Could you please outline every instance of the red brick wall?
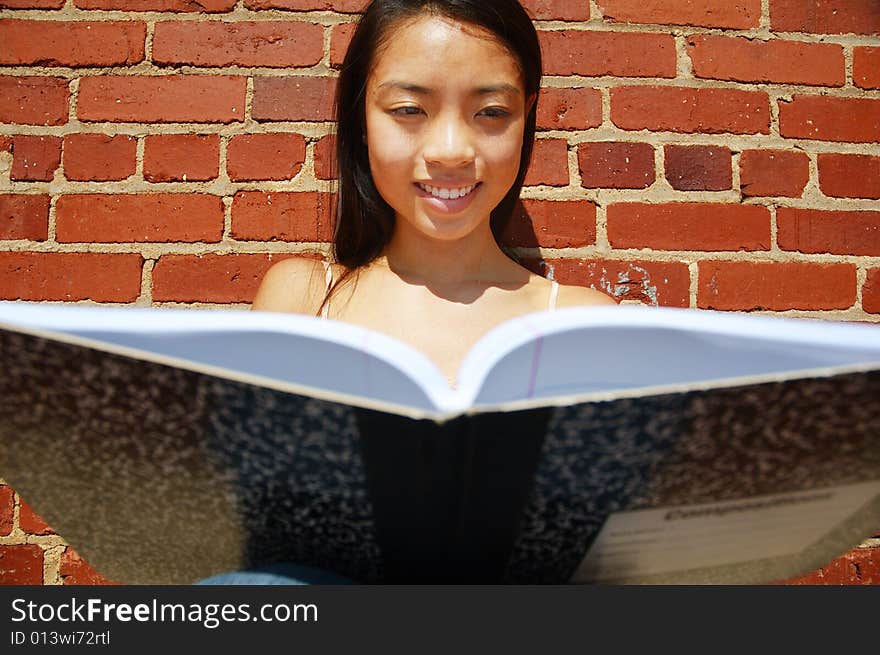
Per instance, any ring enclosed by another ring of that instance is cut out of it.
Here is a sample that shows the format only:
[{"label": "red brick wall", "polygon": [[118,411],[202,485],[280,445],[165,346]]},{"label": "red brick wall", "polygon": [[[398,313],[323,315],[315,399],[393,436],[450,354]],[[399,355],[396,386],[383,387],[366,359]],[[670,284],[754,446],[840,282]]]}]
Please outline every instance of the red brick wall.
[{"label": "red brick wall", "polygon": [[[539,143],[523,196],[524,221],[512,227],[506,242],[535,267],[563,282],[596,286],[623,300],[662,305],[880,322],[880,3],[866,0],[528,0],[545,48],[545,79],[539,114]],[[0,0],[0,299],[246,308],[271,260],[294,253],[325,253],[332,230],[328,212],[331,101],[336,71],[362,0],[103,0]],[[94,580],[86,565],[6,487],[0,486],[0,582],[56,583]],[[880,547],[871,540],[802,582],[878,583]]]}]

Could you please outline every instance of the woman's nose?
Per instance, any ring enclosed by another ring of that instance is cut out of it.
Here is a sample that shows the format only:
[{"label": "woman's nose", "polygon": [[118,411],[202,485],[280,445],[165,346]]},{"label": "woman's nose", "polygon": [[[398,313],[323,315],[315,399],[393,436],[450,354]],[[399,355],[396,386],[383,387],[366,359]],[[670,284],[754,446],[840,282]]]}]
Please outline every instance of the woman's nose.
[{"label": "woman's nose", "polygon": [[475,153],[469,128],[459,120],[452,117],[441,118],[437,117],[431,126],[426,136],[426,140],[423,151],[423,157],[427,163],[452,167],[458,167],[469,164],[475,159]]}]

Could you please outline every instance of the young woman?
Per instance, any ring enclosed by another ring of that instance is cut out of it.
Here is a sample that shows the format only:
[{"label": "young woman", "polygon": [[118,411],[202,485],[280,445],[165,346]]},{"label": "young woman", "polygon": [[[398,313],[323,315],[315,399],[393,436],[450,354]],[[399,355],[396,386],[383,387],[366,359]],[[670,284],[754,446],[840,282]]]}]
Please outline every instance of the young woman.
[{"label": "young woman", "polygon": [[516,0],[376,0],[367,7],[350,44],[339,77],[337,100],[337,164],[339,180],[332,265],[298,257],[277,262],[265,275],[253,304],[253,310],[292,312],[322,316],[374,329],[406,342],[429,355],[454,387],[457,369],[468,349],[493,326],[518,315],[565,306],[615,304],[612,299],[599,291],[554,283],[527,270],[500,249],[499,237],[511,217],[527,171],[535,133],[537,99],[541,80],[541,55],[536,32],[528,16]]}]

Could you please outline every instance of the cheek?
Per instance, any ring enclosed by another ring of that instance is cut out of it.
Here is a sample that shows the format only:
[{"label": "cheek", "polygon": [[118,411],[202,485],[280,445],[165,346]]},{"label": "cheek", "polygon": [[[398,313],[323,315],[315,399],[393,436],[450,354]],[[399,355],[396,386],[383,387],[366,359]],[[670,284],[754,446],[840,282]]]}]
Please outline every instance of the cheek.
[{"label": "cheek", "polygon": [[378,179],[391,176],[396,177],[403,174],[409,175],[411,167],[413,143],[400,130],[390,129],[381,122],[368,123],[368,133],[367,144],[370,164],[374,178]]},{"label": "cheek", "polygon": [[518,172],[522,150],[522,132],[520,127],[519,131],[515,131],[508,137],[496,139],[484,149],[486,164],[500,176],[508,186],[513,183]]}]

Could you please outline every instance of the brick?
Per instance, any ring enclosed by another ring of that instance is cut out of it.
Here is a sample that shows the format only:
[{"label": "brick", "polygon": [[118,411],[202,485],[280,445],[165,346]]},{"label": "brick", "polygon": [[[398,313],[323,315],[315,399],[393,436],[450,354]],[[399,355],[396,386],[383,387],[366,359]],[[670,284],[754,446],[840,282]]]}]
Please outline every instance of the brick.
[{"label": "brick", "polygon": [[56,203],[56,237],[59,242],[92,242],[115,243],[150,242],[218,242],[222,237],[224,218],[222,199],[217,196],[202,194],[83,194],[61,196]]},{"label": "brick", "polygon": [[8,536],[13,531],[14,513],[14,492],[12,488],[6,485],[0,484],[0,536]]},{"label": "brick", "polygon": [[876,156],[852,154],[833,154],[819,153],[818,158],[818,169],[820,190],[827,196],[853,198],[880,199],[880,156]]},{"label": "brick", "polygon": [[849,264],[828,264],[789,262],[744,262],[704,261],[698,264],[698,284],[697,307],[703,309],[742,311],[765,310],[775,311],[798,310],[826,310],[851,308],[856,298],[856,266]]},{"label": "brick", "polygon": [[620,142],[579,143],[578,150],[578,159],[582,185],[587,188],[633,188],[640,189],[649,187],[656,180],[654,148],[651,144]]},{"label": "brick", "polygon": [[0,76],[0,123],[9,123],[33,125],[62,125],[67,122],[69,93],[68,81],[62,78],[35,76]]},{"label": "brick", "polygon": [[650,248],[662,250],[725,251],[743,250],[748,251],[770,250],[770,214],[766,206],[712,203],[670,203],[656,204],[634,203],[614,203],[607,208],[607,233],[610,244],[615,248]]},{"label": "brick", "polygon": [[596,88],[541,88],[537,109],[537,129],[554,130],[583,130],[600,126],[602,122],[602,101],[601,92]]},{"label": "brick", "polygon": [[245,0],[245,7],[253,10],[284,9],[302,11],[333,11],[341,13],[359,13],[366,7],[368,0]]},{"label": "brick", "polygon": [[244,120],[245,96],[247,83],[245,77],[200,75],[128,76],[110,76],[85,77],[80,80],[77,111],[78,119],[85,121],[131,122],[150,122],[157,123],[180,122],[227,123]]},{"label": "brick", "polygon": [[117,135],[96,134],[72,134],[64,136],[64,173],[67,180],[86,181],[106,181],[123,180],[135,174],[136,166],[137,138],[126,135]]},{"label": "brick", "polygon": [[54,300],[67,301],[90,300],[98,302],[134,302],[139,295],[143,260],[140,254],[66,253],[0,252],[0,300]]},{"label": "brick", "polygon": [[118,22],[114,21],[98,22],[87,21],[77,22],[5,19],[0,21],[0,41],[5,45],[0,51],[0,64],[10,65],[63,66],[69,67],[131,65],[143,60],[146,34],[146,23],[134,21]]},{"label": "brick", "polygon": [[191,0],[74,0],[75,6],[81,9],[118,10],[135,12],[142,11],[173,12],[190,12],[219,13],[232,11],[236,5],[236,0]]},{"label": "brick", "polygon": [[59,573],[64,585],[114,585],[119,584],[105,578],[92,567],[77,553],[72,548],[68,547],[63,551],[60,561]]},{"label": "brick", "polygon": [[853,83],[857,86],[867,89],[880,89],[880,47],[855,47],[853,50]]},{"label": "brick", "polygon": [[845,64],[842,45],[809,43],[776,39],[767,41],[738,37],[733,38],[711,35],[693,35],[688,38],[687,50],[693,64],[693,72],[696,77],[742,82],[783,83],[825,86],[843,86],[845,82]]},{"label": "brick", "polygon": [[778,584],[797,585],[880,585],[880,548],[854,548],[815,571],[779,582]]},{"label": "brick", "polygon": [[745,29],[758,27],[761,14],[761,0],[689,0],[685,2],[678,0],[598,0],[598,5],[607,21],[658,24],[672,24],[708,27]]},{"label": "brick", "polygon": [[866,280],[862,289],[862,307],[865,312],[880,314],[880,268],[873,268],[868,270]]},{"label": "brick", "polygon": [[291,133],[281,133],[277,134],[252,134],[235,136],[230,140],[227,150],[227,171],[230,179],[234,181],[261,180],[289,180],[296,176],[301,169],[305,158],[306,141],[302,135]]},{"label": "brick", "polygon": [[777,211],[777,238],[780,249],[810,253],[826,253],[848,255],[880,256],[880,211],[836,211],[780,207]]},{"label": "brick", "polygon": [[729,147],[696,145],[692,146],[676,145],[666,145],[664,149],[665,155],[665,177],[673,188],[680,191],[716,191],[732,189],[732,155]]},{"label": "brick", "polygon": [[552,278],[563,284],[575,284],[601,290],[618,300],[638,301],[644,304],[656,306],[689,307],[689,272],[687,263],[673,262],[560,259],[550,259],[543,262],[543,275],[552,272]]},{"label": "brick", "polygon": [[316,24],[292,20],[288,21],[233,22],[217,21],[164,21],[156,24],[153,42],[152,60],[158,64],[174,65],[185,64],[206,66],[311,67],[323,59],[323,28]]},{"label": "brick", "polygon": [[573,248],[595,244],[596,234],[596,205],[588,201],[549,201],[525,199],[518,204],[500,239],[506,246],[521,247]]},{"label": "brick", "polygon": [[[840,142],[871,142],[880,141],[880,99],[856,98],[838,98],[826,96],[794,95],[791,102],[779,100],[779,120],[781,137],[813,139]],[[847,120],[840,120],[845,116]]]},{"label": "brick", "polygon": [[626,130],[642,130],[713,134],[723,133],[744,134],[769,134],[769,96],[765,92],[743,91],[735,89],[638,86],[611,89],[611,120],[616,126]]},{"label": "brick", "polygon": [[803,0],[770,0],[770,19],[771,29],[775,31],[836,34],[847,33],[874,35],[880,33],[880,7],[875,0],[811,0],[807,3]]},{"label": "brick", "polygon": [[234,197],[232,209],[232,238],[245,241],[328,242],[333,238],[330,194],[310,192],[238,192]]},{"label": "brick", "polygon": [[764,196],[801,197],[809,178],[809,156],[803,152],[767,149],[769,150],[746,150],[741,153],[739,162],[741,192],[743,196],[754,197]]},{"label": "brick", "polygon": [[28,181],[53,181],[54,173],[61,163],[61,138],[56,136],[32,135],[14,135],[13,140],[13,163],[10,174],[10,179]]},{"label": "brick", "polygon": [[540,139],[535,142],[530,165],[524,181],[524,186],[547,185],[552,186],[567,186],[569,182],[568,159],[567,142],[560,139]]},{"label": "brick", "polygon": [[0,239],[22,239],[38,241],[44,241],[48,239],[48,223],[50,203],[50,196],[43,194],[0,194]]},{"label": "brick", "polygon": [[19,525],[22,531],[28,534],[37,535],[46,535],[55,534],[55,532],[33,509],[24,499],[20,498],[19,511]]},{"label": "brick", "polygon": [[325,180],[335,179],[335,135],[329,135],[321,138],[315,145],[314,150],[314,168],[316,179]]},{"label": "brick", "polygon": [[341,23],[333,26],[331,30],[330,47],[330,64],[332,68],[339,69],[344,61],[347,50],[356,28],[356,23]]},{"label": "brick", "polygon": [[561,31],[542,31],[538,33],[542,47],[544,72],[548,75],[565,75],[674,78],[676,74],[676,57],[674,37],[670,34],[628,33],[601,31],[565,30]]},{"label": "brick", "polygon": [[0,585],[43,585],[43,549],[37,544],[21,544],[19,545],[0,545]]},{"label": "brick", "polygon": [[159,302],[251,303],[263,277],[270,266],[277,261],[291,256],[284,255],[241,254],[224,255],[163,255],[157,262],[153,271],[153,300]]},{"label": "brick", "polygon": [[286,76],[284,77],[255,77],[252,113],[254,120],[279,121],[311,121],[322,122],[334,120],[333,106],[336,82],[334,78]]},{"label": "brick", "polygon": [[219,151],[220,139],[218,134],[170,134],[168,135],[151,135],[146,137],[145,142],[143,167],[144,177],[148,182],[203,181],[215,179],[219,174]]},{"label": "brick", "polygon": [[590,7],[588,2],[565,0],[521,0],[522,5],[533,20],[585,21],[590,20]]},{"label": "brick", "polygon": [[0,8],[21,9],[58,9],[62,8],[66,0],[0,0]]}]

